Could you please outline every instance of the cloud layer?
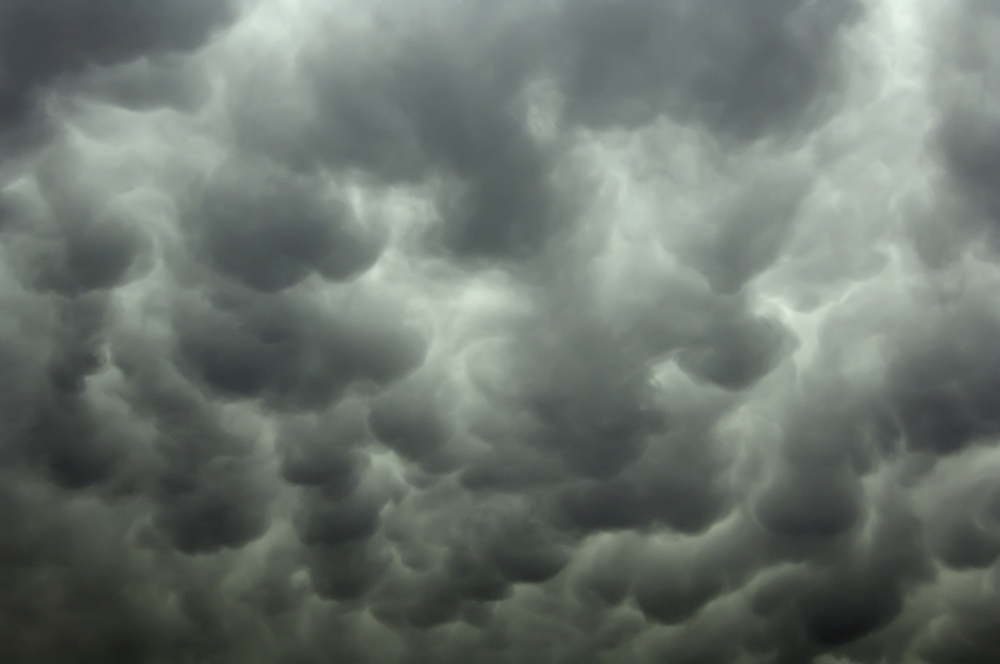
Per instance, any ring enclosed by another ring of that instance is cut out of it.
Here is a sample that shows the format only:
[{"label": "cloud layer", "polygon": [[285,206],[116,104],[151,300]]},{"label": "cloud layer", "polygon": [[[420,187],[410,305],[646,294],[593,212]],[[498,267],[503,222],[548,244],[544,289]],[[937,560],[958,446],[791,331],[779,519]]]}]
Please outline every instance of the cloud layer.
[{"label": "cloud layer", "polygon": [[544,0],[378,0],[151,0],[143,3],[0,0],[0,651],[11,664],[430,662],[799,664],[1000,662],[1000,258],[1000,4],[987,0]]}]

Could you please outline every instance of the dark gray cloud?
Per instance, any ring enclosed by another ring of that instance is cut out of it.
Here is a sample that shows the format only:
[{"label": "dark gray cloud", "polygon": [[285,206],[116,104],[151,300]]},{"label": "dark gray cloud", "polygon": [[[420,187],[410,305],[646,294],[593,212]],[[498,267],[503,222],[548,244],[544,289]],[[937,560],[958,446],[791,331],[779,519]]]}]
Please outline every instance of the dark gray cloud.
[{"label": "dark gray cloud", "polygon": [[344,280],[370,268],[378,257],[379,239],[353,224],[345,204],[323,193],[321,183],[295,177],[265,164],[257,168],[235,164],[225,166],[213,175],[197,205],[191,213],[189,223],[200,237],[201,250],[216,270],[260,291],[273,292],[295,285],[314,272],[329,279]]},{"label": "dark gray cloud", "polygon": [[982,304],[974,300],[970,302],[956,302],[936,321],[928,320],[932,334],[919,338],[911,345],[909,356],[904,355],[890,371],[894,401],[908,444],[914,448],[938,454],[952,453],[976,442],[979,437],[994,435],[997,429],[999,386],[996,381],[996,349],[994,343],[997,322],[992,315],[981,309]]},{"label": "dark gray cloud", "polygon": [[106,196],[91,190],[88,181],[79,174],[79,154],[65,153],[44,156],[36,172],[39,199],[32,200],[27,196],[12,196],[8,206],[8,220],[3,229],[7,245],[11,250],[10,267],[26,287],[41,291],[54,291],[70,298],[87,292],[107,290],[124,284],[140,275],[148,267],[150,246],[148,234],[139,225],[111,205]]},{"label": "dark gray cloud", "polygon": [[378,304],[359,303],[334,314],[310,309],[320,304],[293,295],[278,297],[240,291],[228,292],[223,290],[215,307],[199,301],[182,301],[178,303],[175,322],[178,335],[178,359],[181,366],[202,380],[210,388],[234,398],[260,397],[266,404],[282,407],[320,407],[342,395],[353,381],[388,382],[406,373],[420,363],[424,345],[418,333],[393,317]]},{"label": "dark gray cloud", "polygon": [[1000,571],[1000,307],[997,303],[998,6],[970,0],[946,6],[890,0],[664,0],[341,2],[0,2],[0,651],[14,664],[134,662],[370,663],[479,662],[906,664],[998,661],[996,592]]},{"label": "dark gray cloud", "polygon": [[569,50],[565,72],[570,115],[592,125],[646,123],[665,111],[686,121],[704,122],[714,130],[741,138],[755,138],[775,130],[787,130],[806,120],[807,111],[830,93],[830,81],[836,74],[836,59],[828,52],[839,27],[857,16],[861,6],[851,0],[823,3],[795,1],[735,2],[728,0],[699,3],[596,0],[569,4],[560,32]]},{"label": "dark gray cloud", "polygon": [[106,67],[128,63],[146,56],[154,57],[197,48],[234,16],[235,6],[228,0],[212,0],[208,2],[180,2],[170,0],[130,5],[123,5],[112,0],[89,3],[67,2],[63,0],[36,2],[9,0],[0,5],[0,98],[0,131],[17,133],[19,125],[28,122],[46,93],[46,88],[61,77],[79,74],[91,66]]}]

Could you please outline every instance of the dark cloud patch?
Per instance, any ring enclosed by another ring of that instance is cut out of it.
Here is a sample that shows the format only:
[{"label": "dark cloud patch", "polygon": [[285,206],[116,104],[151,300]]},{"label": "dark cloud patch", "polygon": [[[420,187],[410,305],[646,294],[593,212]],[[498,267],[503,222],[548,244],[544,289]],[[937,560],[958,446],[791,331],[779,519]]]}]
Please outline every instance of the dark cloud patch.
[{"label": "dark cloud patch", "polygon": [[632,583],[636,573],[642,551],[642,543],[639,538],[630,533],[625,533],[620,540],[616,540],[614,545],[599,550],[574,580],[574,590],[581,597],[588,600],[596,599],[607,606],[616,606],[625,600],[632,588]]},{"label": "dark cloud patch", "polygon": [[453,501],[448,510],[456,509],[444,536],[445,555],[423,560],[410,559],[406,573],[395,575],[377,592],[378,614],[391,623],[405,622],[423,628],[459,620],[483,627],[482,620],[490,621],[491,603],[510,597],[515,584],[541,584],[558,577],[571,559],[574,543],[571,538],[551,529],[546,520],[544,508],[513,496],[477,498],[465,507]]},{"label": "dark cloud patch", "polygon": [[930,330],[930,334],[920,335],[905,350],[890,370],[891,392],[895,408],[911,448],[938,454],[950,454],[965,448],[978,437],[997,433],[1000,389],[996,379],[997,350],[994,342],[997,332],[997,321],[972,302],[955,304],[955,310]]},{"label": "dark cloud patch", "polygon": [[458,68],[454,53],[428,54],[426,64],[420,52],[414,60],[420,68],[413,70],[409,66],[400,72],[404,107],[411,115],[418,143],[431,159],[442,164],[458,177],[461,184],[455,200],[445,204],[444,243],[457,254],[477,257],[521,257],[534,253],[549,236],[556,221],[555,198],[548,185],[548,158],[526,133],[523,120],[516,115],[515,95],[518,91],[518,64],[508,53],[499,54],[504,60],[491,64],[486,77],[465,63]]},{"label": "dark cloud patch", "polygon": [[639,489],[624,479],[616,479],[604,482],[590,481],[572,484],[560,492],[559,500],[561,508],[569,522],[575,526],[585,530],[618,530],[638,527],[650,521],[649,510]]},{"label": "dark cloud patch", "polygon": [[510,593],[510,583],[500,570],[466,544],[458,543],[450,549],[445,561],[445,569],[448,575],[448,583],[459,597],[480,602],[500,600]]},{"label": "dark cloud patch", "polygon": [[968,204],[966,194],[953,187],[950,181],[946,180],[946,184],[939,186],[940,194],[934,198],[930,208],[917,208],[912,212],[911,229],[914,245],[922,260],[933,269],[946,268],[960,258],[962,250],[967,246],[971,239],[979,235],[981,230],[981,213]]},{"label": "dark cloud patch", "polygon": [[32,289],[73,297],[92,291],[109,290],[140,277],[149,268],[151,243],[147,233],[107,199],[101,200],[74,168],[79,165],[80,154],[69,150],[53,149],[35,173],[41,200],[32,202],[24,196],[12,198],[8,213],[10,217],[6,228],[0,226],[0,233],[6,230],[6,239],[14,251],[10,263],[21,282]]},{"label": "dark cloud patch", "polygon": [[618,338],[605,322],[563,311],[563,304],[553,308],[555,333],[549,334],[536,328],[517,331],[525,340],[493,358],[499,372],[476,368],[477,384],[490,407],[474,425],[474,431],[493,448],[461,472],[462,485],[474,491],[545,491],[549,486],[552,525],[569,534],[579,535],[605,531],[646,530],[665,527],[688,533],[702,532],[725,512],[728,498],[716,480],[722,467],[716,458],[711,429],[718,415],[688,413],[657,400],[649,384],[652,361],[662,349],[642,338],[639,343]]},{"label": "dark cloud patch", "polygon": [[[923,535],[921,524],[904,498],[893,490],[876,492],[873,508],[874,516],[867,525],[868,533],[864,539],[856,541],[844,556],[832,558],[821,555],[814,557],[814,565],[790,571],[757,598],[756,610],[781,624],[776,635],[782,649],[791,657],[804,651],[815,653],[859,641],[889,626],[901,613],[910,592],[921,583],[933,577],[933,572],[925,551],[920,545]],[[797,623],[804,632],[805,640],[797,643],[791,636],[797,629],[788,622]],[[886,654],[885,645],[876,644],[869,656],[880,657]]]},{"label": "dark cloud patch", "polygon": [[514,446],[496,448],[468,465],[460,474],[460,479],[463,486],[472,491],[486,490],[507,491],[518,491],[533,486],[546,485],[562,477],[564,472],[560,464],[535,450]]},{"label": "dark cloud patch", "polygon": [[569,54],[564,65],[569,117],[593,126],[633,126],[648,123],[662,113],[699,121],[721,133],[751,139],[801,123],[808,108],[828,90],[835,72],[829,57],[838,28],[858,13],[857,3],[849,1],[828,3],[784,2],[753,3],[724,0],[694,5],[681,2],[609,2],[599,1],[571,4],[560,30]]},{"label": "dark cloud patch", "polygon": [[103,365],[102,343],[106,341],[104,334],[109,317],[106,298],[97,293],[87,297],[56,300],[58,308],[57,346],[48,360],[48,375],[56,394],[69,396],[78,395],[83,391],[85,378]]},{"label": "dark cloud patch", "polygon": [[564,457],[564,462],[571,471],[584,476],[601,478],[613,476],[636,457],[644,446],[647,432],[661,426],[662,418],[639,405],[627,404],[590,403],[592,410],[586,404],[587,395],[581,395],[583,402],[558,393],[536,397],[532,405],[541,426],[535,443]]},{"label": "dark cloud patch", "polygon": [[783,352],[792,343],[789,335],[777,321],[759,317],[728,322],[709,332],[706,338],[680,350],[677,359],[679,366],[697,377],[728,389],[740,389],[748,387],[772,370],[781,358]]},{"label": "dark cloud patch", "polygon": [[254,460],[218,457],[202,465],[193,472],[179,468],[165,472],[159,479],[158,496],[160,507],[156,522],[180,551],[187,553],[200,553],[216,551],[221,547],[239,547],[263,534],[269,523],[268,505],[270,491],[263,477],[263,469],[254,469]]},{"label": "dark cloud patch", "polygon": [[456,620],[461,610],[461,598],[447,587],[447,582],[445,578],[438,577],[423,585],[410,578],[405,581],[390,582],[380,589],[378,602],[375,609],[375,615],[386,625],[411,627],[420,630],[431,629]]},{"label": "dark cloud patch", "polygon": [[1000,489],[993,482],[985,481],[962,488],[939,505],[928,524],[928,534],[932,549],[941,561],[953,568],[989,567],[1000,555]]},{"label": "dark cloud patch", "polygon": [[218,403],[204,400],[191,385],[182,379],[156,350],[137,344],[131,345],[119,340],[115,347],[116,365],[120,368],[134,391],[131,402],[136,415],[149,420],[155,427],[155,448],[168,465],[184,469],[196,468],[220,456],[243,457],[253,450],[252,443],[222,424]]},{"label": "dark cloud patch", "polygon": [[321,492],[311,491],[307,500],[306,513],[301,517],[300,536],[304,544],[333,546],[356,540],[366,539],[376,531],[379,525],[379,512],[382,506],[377,496],[360,490],[347,497],[339,497],[328,501]]},{"label": "dark cloud patch", "polygon": [[[2,633],[8,659],[15,662],[69,660],[83,662],[120,661],[151,661],[159,657],[225,650],[230,640],[220,632],[219,610],[225,605],[212,572],[187,565],[166,553],[159,559],[175,572],[158,577],[134,555],[128,512],[95,500],[65,500],[65,494],[50,491],[45,484],[20,477],[4,476],[3,505],[11,498],[13,521],[7,521],[17,535],[17,549],[5,549],[5,554],[30,553],[19,560],[6,556],[0,573]],[[171,608],[161,603],[159,596],[137,593],[133,590],[148,583],[170,585],[178,602]]]},{"label": "dark cloud patch", "polygon": [[837,388],[819,390],[802,398],[790,400],[793,405],[786,421],[782,451],[783,456],[793,467],[818,469],[842,466],[859,475],[871,469],[874,457],[881,453],[890,452],[900,431],[880,402],[869,402],[870,396],[862,391],[847,395]]},{"label": "dark cloud patch", "polygon": [[354,482],[335,477],[318,487],[307,487],[300,495],[300,503],[295,520],[300,539],[308,546],[320,545],[331,547],[368,540],[379,530],[381,523],[381,513],[390,500],[398,501],[406,491],[403,485],[375,469],[367,468],[363,471],[359,468],[355,473],[357,478]]},{"label": "dark cloud patch", "polygon": [[643,495],[654,524],[662,524],[683,533],[696,533],[701,532],[724,516],[731,504],[725,488],[719,481],[719,474],[724,466],[717,457],[711,436],[700,428],[677,430],[660,442],[658,447],[641,459],[629,473]]},{"label": "dark cloud patch", "polygon": [[207,2],[152,2],[125,6],[113,1],[83,3],[54,0],[39,2],[13,0],[0,6],[0,109],[0,125],[7,126],[24,121],[41,89],[61,75],[78,73],[89,65],[112,65],[128,62],[142,56],[194,49],[203,43],[213,32],[231,19],[234,11],[229,0],[214,0]]},{"label": "dark cloud patch", "polygon": [[598,532],[633,529],[640,530],[665,526],[683,533],[699,533],[722,516],[727,508],[728,499],[718,483],[718,475],[722,466],[713,457],[714,452],[710,435],[704,429],[674,430],[670,434],[653,439],[650,448],[630,467],[617,477],[606,480],[587,480],[568,483],[557,494],[560,514],[570,528]]},{"label": "dark cloud patch", "polygon": [[756,509],[758,518],[765,527],[778,534],[805,537],[828,537],[837,535],[853,525],[860,516],[860,487],[851,470],[842,468],[800,469],[789,470],[781,474],[766,488],[757,501]]},{"label": "dark cloud patch", "polygon": [[31,263],[25,269],[30,270],[29,283],[41,289],[71,294],[84,291],[114,287],[123,282],[141,247],[141,237],[134,229],[117,222],[99,222],[82,228],[70,228],[64,238],[44,240],[24,257]]},{"label": "dark cloud patch", "polygon": [[559,573],[568,562],[571,552],[567,542],[552,534],[546,524],[527,515],[516,515],[504,517],[497,525],[495,532],[490,535],[486,545],[489,559],[508,580],[515,583],[538,583],[546,581]]},{"label": "dark cloud patch", "polygon": [[221,273],[235,278],[252,288],[266,292],[276,292],[294,285],[314,273],[333,280],[345,280],[367,270],[376,260],[380,249],[378,235],[360,227],[345,204],[323,191],[321,182],[291,175],[269,165],[229,164],[213,174],[198,205],[190,214],[189,223],[197,228],[196,233],[211,265]]},{"label": "dark cloud patch", "polygon": [[651,401],[645,390],[646,367],[633,365],[624,357],[613,339],[598,327],[584,326],[572,331],[573,321],[566,321],[569,334],[553,339],[540,338],[518,361],[524,363],[522,395],[518,397],[520,404],[535,421],[529,437],[532,445],[561,459],[570,472],[593,478],[612,478],[641,453],[651,436],[667,427],[666,414]]},{"label": "dark cloud patch", "polygon": [[58,484],[70,488],[81,488],[103,480],[111,473],[122,452],[121,448],[124,441],[109,440],[109,433],[100,431],[100,425],[80,401],[62,399],[37,414],[35,422],[28,431],[27,445],[30,454],[41,461]]},{"label": "dark cloud patch", "polygon": [[[374,53],[361,44],[357,53],[345,56],[339,45],[308,52],[294,75],[303,77],[312,92],[297,101],[296,110],[281,109],[256,80],[236,94],[233,112],[238,133],[247,145],[301,168],[321,163],[339,171],[360,171],[383,182],[439,182],[438,209],[443,223],[428,239],[430,244],[454,256],[475,260],[524,259],[536,254],[566,221],[567,212],[552,183],[553,156],[530,135],[524,115],[523,88],[538,48],[532,36],[538,27],[494,18],[493,12],[474,12],[470,22],[483,39],[470,41],[465,34],[439,34],[436,30],[414,27],[414,35],[386,53]],[[272,113],[294,114],[300,123],[288,129],[270,126]]]},{"label": "dark cloud patch", "polygon": [[235,299],[221,298],[216,309],[194,301],[181,303],[177,312],[180,356],[186,366],[213,388],[233,397],[263,398],[266,403],[284,407],[321,407],[340,396],[353,381],[390,382],[415,368],[422,361],[423,343],[418,333],[372,306],[359,305],[354,315],[338,319],[311,307],[307,300],[237,293]]},{"label": "dark cloud patch", "polygon": [[984,207],[994,224],[1000,213],[1000,202],[996,198],[995,184],[1000,177],[1000,117],[996,117],[996,109],[958,108],[946,118],[940,130],[947,165],[960,186],[979,203]]},{"label": "dark cloud patch", "polygon": [[686,570],[675,561],[649,561],[636,576],[635,594],[638,605],[649,618],[668,624],[675,624],[683,622],[691,617],[708,602],[721,594],[724,588],[722,579],[709,572],[698,570]]},{"label": "dark cloud patch", "polygon": [[737,293],[746,282],[769,267],[778,259],[785,242],[792,231],[796,213],[808,189],[801,173],[770,173],[751,181],[721,215],[718,225],[702,246],[693,251],[696,263],[706,276],[715,291],[724,294]]},{"label": "dark cloud patch", "polygon": [[587,323],[578,328],[579,321],[567,320],[565,330],[551,335],[546,329],[552,322],[541,318],[542,328],[518,330],[513,343],[495,356],[485,355],[471,365],[473,383],[483,401],[469,425],[476,438],[488,444],[491,450],[476,455],[460,476],[464,485],[472,489],[515,491],[557,482],[569,475],[610,479],[638,457],[651,438],[666,427],[666,413],[654,404],[643,382],[649,368],[631,365],[606,329]]},{"label": "dark cloud patch", "polygon": [[403,457],[418,460],[431,454],[447,443],[452,432],[434,393],[434,388],[416,377],[394,386],[381,395],[373,402],[369,418],[371,429],[380,440]]},{"label": "dark cloud patch", "polygon": [[850,642],[888,624],[902,610],[902,599],[896,589],[880,580],[860,578],[852,575],[845,578],[834,578],[812,593],[803,598],[802,607],[807,634],[820,646],[835,646]]},{"label": "dark cloud patch", "polygon": [[282,477],[294,485],[321,487],[325,495],[342,496],[354,489],[365,461],[361,448],[369,436],[365,420],[366,413],[360,404],[345,401],[330,412],[312,422],[290,420],[281,427],[279,440],[283,448]]},{"label": "dark cloud patch", "polygon": [[[60,540],[58,545],[71,551],[61,555],[33,555],[30,564],[6,569],[1,582],[5,599],[0,610],[4,618],[3,635],[8,657],[17,662],[38,659],[52,661],[71,656],[82,662],[113,661],[117,658],[149,657],[158,641],[155,618],[144,611],[139,602],[130,602],[125,596],[120,567],[115,574],[114,564],[129,566],[126,557],[112,547],[102,549],[59,520],[49,518],[35,530],[36,542],[48,548]],[[33,511],[41,507],[36,501],[26,500],[24,506]],[[63,519],[74,515],[64,514]]]},{"label": "dark cloud patch", "polygon": [[[266,81],[249,80],[232,101],[236,126],[245,144],[301,168],[324,163],[337,169],[360,170],[389,182],[423,180],[441,173],[446,183],[437,196],[443,223],[435,239],[453,254],[470,258],[523,258],[533,255],[567,224],[571,209],[554,188],[551,176],[554,155],[529,134],[524,103],[526,85],[535,77],[555,74],[566,97],[567,119],[595,125],[647,123],[661,113],[700,118],[718,131],[750,138],[796,123],[821,89],[829,87],[834,68],[826,57],[838,28],[854,14],[855,4],[846,0],[823,10],[811,3],[771,3],[765,8],[733,1],[686,9],[681,3],[589,2],[554,13],[541,10],[529,17],[501,18],[502,12],[472,12],[483,40],[471,43],[460,34],[443,35],[417,27],[403,45],[380,54],[361,44],[356,52],[345,54],[342,45],[309,51],[291,75],[308,81],[312,92],[268,90]],[[733,274],[719,274],[720,287],[728,288],[763,267],[776,250],[775,240],[762,239],[728,268]],[[295,121],[288,129],[272,126],[274,113]],[[294,99],[279,104],[278,98],[292,94]],[[788,217],[777,203],[775,215]],[[724,237],[717,251],[726,252]]]},{"label": "dark cloud patch", "polygon": [[[836,70],[830,57],[838,29],[858,13],[853,0],[843,0],[821,7],[815,2],[769,3],[766,7],[731,1],[688,7],[683,3],[603,2],[576,3],[561,11],[510,12],[456,9],[455,21],[475,24],[480,40],[417,26],[397,47],[381,52],[362,44],[348,53],[342,43],[308,51],[286,76],[309,86],[309,92],[255,76],[235,92],[232,104],[238,134],[247,146],[302,169],[324,163],[338,170],[360,170],[387,182],[420,181],[442,174],[447,182],[437,196],[443,223],[434,239],[455,255],[474,259],[523,258],[533,255],[568,223],[572,208],[554,188],[551,176],[554,154],[530,134],[525,113],[525,86],[540,76],[555,76],[565,97],[567,120],[597,126],[646,124],[661,113],[701,120],[719,132],[749,138],[798,125],[809,107],[833,84]],[[764,237],[715,277],[722,288],[730,288],[768,263],[778,240]],[[275,117],[292,118],[290,126],[275,126]],[[783,216],[782,203],[775,203],[776,216]],[[727,251],[724,236],[717,251]]]},{"label": "dark cloud patch", "polygon": [[78,489],[111,480],[118,466],[129,456],[130,424],[122,414],[96,403],[88,394],[87,381],[106,367],[104,347],[108,340],[105,333],[108,315],[106,298],[98,293],[76,299],[48,298],[35,295],[21,302],[24,308],[19,311],[15,299],[8,299],[5,314],[20,326],[35,326],[36,344],[27,346],[8,345],[8,352],[20,354],[19,358],[8,355],[3,362],[9,386],[0,393],[0,406],[3,412],[3,463],[18,466],[25,464],[62,487]]},{"label": "dark cloud patch", "polygon": [[391,553],[383,548],[375,540],[359,540],[335,545],[318,545],[310,547],[305,555],[314,589],[322,596],[345,601],[359,599],[381,580],[391,563]]},{"label": "dark cloud patch", "polygon": [[[507,138],[501,136],[498,140],[511,155],[500,163],[486,167],[480,179],[460,186],[456,193],[446,198],[443,208],[444,222],[441,242],[457,255],[478,258],[530,257],[549,239],[558,226],[559,204],[549,187],[544,157],[533,154],[530,144],[519,148],[510,142],[527,143],[523,137]],[[469,172],[460,166],[457,172]],[[516,154],[519,150],[529,153],[525,155]]]},{"label": "dark cloud patch", "polygon": [[879,409],[869,402],[866,393],[845,394],[838,388],[813,383],[810,388],[789,397],[783,427],[780,458],[770,463],[770,471],[753,503],[753,511],[759,523],[769,532],[784,537],[798,538],[802,541],[821,540],[844,536],[864,522],[869,509],[860,476],[870,468],[871,459],[882,453],[885,442],[879,436],[890,434],[879,429]]},{"label": "dark cloud patch", "polygon": [[919,645],[918,651],[920,656],[933,664],[949,662],[997,661],[997,647],[996,627],[1000,624],[1000,618],[995,609],[997,596],[994,590],[978,592],[974,591],[958,593],[950,602],[953,614],[936,633],[927,635]]},{"label": "dark cloud patch", "polygon": [[934,257],[935,253],[952,249],[946,256],[951,257],[985,232],[995,250],[997,243],[997,221],[1000,217],[1000,203],[995,192],[995,182],[1000,175],[1000,127],[995,78],[1000,62],[992,46],[991,29],[998,15],[995,3],[970,1],[956,5],[953,19],[942,33],[940,46],[936,54],[939,70],[934,80],[934,99],[941,114],[933,136],[934,154],[943,168],[945,177],[938,197],[940,212],[918,227],[923,252]]}]

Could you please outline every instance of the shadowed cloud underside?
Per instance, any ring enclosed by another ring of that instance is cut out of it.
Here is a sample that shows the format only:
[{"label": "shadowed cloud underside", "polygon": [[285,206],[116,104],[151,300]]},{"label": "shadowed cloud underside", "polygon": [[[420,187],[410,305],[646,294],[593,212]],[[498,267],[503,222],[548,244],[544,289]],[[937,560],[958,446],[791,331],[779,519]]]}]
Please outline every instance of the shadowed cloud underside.
[{"label": "shadowed cloud underside", "polygon": [[161,0],[0,0],[0,660],[14,664],[948,664],[1000,662],[1000,147],[1000,2],[990,0]]}]

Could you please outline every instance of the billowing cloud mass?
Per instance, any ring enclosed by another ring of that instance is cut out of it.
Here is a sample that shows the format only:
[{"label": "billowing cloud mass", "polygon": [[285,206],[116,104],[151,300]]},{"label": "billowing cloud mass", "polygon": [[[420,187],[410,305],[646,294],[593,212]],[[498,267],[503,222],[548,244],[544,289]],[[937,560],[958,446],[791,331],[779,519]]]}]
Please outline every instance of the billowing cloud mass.
[{"label": "billowing cloud mass", "polygon": [[1000,3],[995,0],[0,0],[0,661],[11,664],[1000,664]]}]

